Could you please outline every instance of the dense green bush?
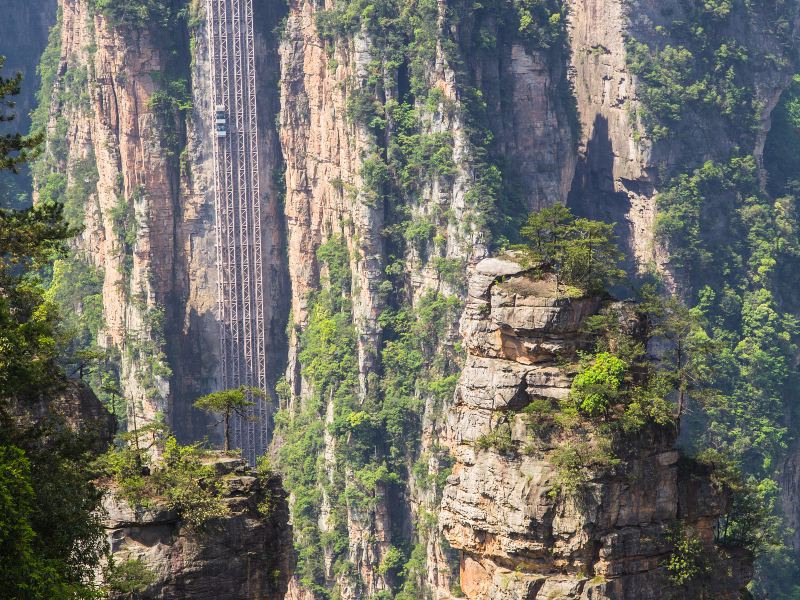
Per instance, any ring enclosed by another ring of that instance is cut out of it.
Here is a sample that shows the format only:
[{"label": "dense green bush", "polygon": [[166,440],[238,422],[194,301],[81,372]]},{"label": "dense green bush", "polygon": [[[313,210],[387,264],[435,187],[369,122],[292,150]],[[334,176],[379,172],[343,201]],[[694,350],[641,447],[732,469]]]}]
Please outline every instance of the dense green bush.
[{"label": "dense green bush", "polygon": [[628,369],[627,363],[618,357],[608,352],[600,352],[592,357],[591,361],[573,380],[571,388],[571,395],[581,411],[591,417],[597,417],[607,414],[612,403],[618,400],[625,376]]},{"label": "dense green bush", "polygon": [[150,585],[156,581],[157,576],[145,563],[142,559],[130,559],[116,564],[112,559],[104,572],[104,580],[110,591],[119,594],[124,594],[128,595],[145,591]]},{"label": "dense green bush", "polygon": [[91,0],[95,9],[109,19],[113,25],[129,27],[136,29],[142,29],[150,27],[168,27],[173,16],[184,4],[183,0]]},{"label": "dense green bush", "polygon": [[684,585],[708,573],[711,568],[706,550],[701,539],[687,532],[684,527],[678,526],[669,533],[668,538],[673,548],[664,565],[668,573],[669,580],[676,586]]},{"label": "dense green bush", "polygon": [[123,497],[133,506],[151,507],[161,502],[178,513],[183,522],[192,528],[200,528],[210,521],[228,515],[228,509],[221,496],[224,484],[216,473],[213,465],[204,462],[207,452],[203,451],[198,444],[180,446],[173,436],[168,436],[162,441],[154,437],[156,444],[163,445],[161,460],[154,460],[148,448],[142,448],[135,438],[149,433],[150,429],[142,428],[131,433],[129,442],[113,447],[98,459],[96,465],[102,475],[111,478]]},{"label": "dense green bush", "polygon": [[615,243],[613,232],[614,225],[598,221],[573,216],[570,209],[560,203],[530,214],[526,224],[521,230],[521,234],[528,244],[518,247],[524,254],[526,261],[541,271],[555,274],[557,295],[563,283],[591,293],[601,293],[625,274],[619,267],[623,255]]},{"label": "dense green bush", "polygon": [[[643,43],[631,37],[626,45],[628,66],[638,79],[638,94],[641,105],[640,113],[647,136],[656,142],[681,129],[683,122],[691,116],[691,126],[697,126],[708,120],[723,117],[735,139],[752,140],[761,107],[752,87],[754,69],[770,68],[784,59],[767,54],[762,46],[744,47],[739,39],[761,39],[763,32],[755,30],[759,19],[753,14],[756,9],[751,3],[722,0],[711,2],[692,1],[683,4],[684,18],[676,18],[668,25],[655,28],[655,41]],[[767,35],[774,33],[783,37],[782,24],[790,13],[790,7],[782,3],[775,6],[772,22],[767,24]],[[743,36],[735,27],[746,24],[748,34]],[[764,13],[772,12],[759,7]]]}]

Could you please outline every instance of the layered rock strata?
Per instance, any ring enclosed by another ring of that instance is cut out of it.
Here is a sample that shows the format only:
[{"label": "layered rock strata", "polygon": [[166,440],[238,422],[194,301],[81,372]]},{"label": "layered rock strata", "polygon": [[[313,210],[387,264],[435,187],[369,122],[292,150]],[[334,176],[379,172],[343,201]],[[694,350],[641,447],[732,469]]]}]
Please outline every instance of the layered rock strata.
[{"label": "layered rock strata", "polygon": [[[572,372],[562,364],[575,350],[588,347],[581,330],[584,320],[599,309],[600,299],[555,297],[552,283],[535,279],[512,260],[488,259],[478,264],[472,277],[461,329],[468,355],[448,417],[446,440],[457,460],[441,501],[440,524],[451,545],[461,551],[461,587],[468,599],[525,599],[566,598],[619,599],[698,598],[702,592],[718,599],[736,599],[753,572],[749,555],[737,551],[723,559],[707,582],[679,589],[670,586],[664,565],[672,550],[669,532],[679,524],[694,534],[713,553],[715,522],[726,506],[726,498],[711,484],[707,472],[687,470],[676,447],[674,430],[648,428],[617,450],[622,463],[618,468],[594,471],[584,491],[571,495],[558,490],[558,469],[548,455],[548,442],[541,438],[522,411],[534,398],[565,399],[570,391]],[[479,442],[503,423],[509,426],[511,448],[498,449]],[[559,440],[562,445],[584,440]]]},{"label": "layered rock strata", "polygon": [[[135,510],[111,489],[107,490],[103,502],[105,512],[104,519],[113,563],[118,566],[129,561],[139,561],[149,572],[153,581],[136,596],[143,599],[176,600],[214,600],[222,598],[233,600],[279,600],[283,598],[291,569],[291,530],[288,526],[288,509],[280,478],[274,477],[263,484],[242,460],[218,456],[213,463],[218,476],[222,478],[225,488],[224,501],[231,514],[212,521],[197,531],[182,523],[176,514],[155,502],[152,508]],[[269,514],[265,517],[259,511],[259,506],[269,499]]]}]

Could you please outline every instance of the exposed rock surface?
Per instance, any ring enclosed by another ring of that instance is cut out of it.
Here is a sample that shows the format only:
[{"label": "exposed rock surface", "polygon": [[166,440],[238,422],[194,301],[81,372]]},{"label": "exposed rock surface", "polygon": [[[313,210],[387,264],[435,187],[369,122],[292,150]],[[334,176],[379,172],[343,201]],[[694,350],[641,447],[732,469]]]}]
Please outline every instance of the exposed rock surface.
[{"label": "exposed rock surface", "polygon": [[[617,451],[624,463],[618,469],[594,473],[585,493],[568,496],[556,490],[556,469],[546,452],[526,450],[531,441],[542,442],[520,411],[535,397],[561,399],[569,394],[571,371],[558,363],[587,343],[580,332],[582,321],[600,307],[599,298],[555,298],[552,282],[534,279],[512,260],[488,259],[478,264],[472,277],[462,325],[468,356],[449,414],[445,437],[457,461],[444,492],[439,524],[453,547],[462,551],[461,587],[469,599],[611,598],[615,599],[698,598],[700,588],[670,589],[663,565],[672,548],[667,533],[678,522],[691,529],[709,549],[713,546],[713,525],[727,503],[702,472],[689,473],[682,465],[673,430],[648,429]],[[709,597],[735,599],[753,571],[747,553],[737,553],[710,578]],[[513,450],[482,449],[475,443],[502,423],[509,423]]]},{"label": "exposed rock surface", "polygon": [[[98,344],[119,351],[122,388],[144,423],[162,412],[181,440],[209,436],[208,419],[190,407],[193,399],[217,387],[219,352],[213,195],[210,74],[202,2],[192,2],[193,24],[174,31],[175,39],[168,40],[147,27],[134,29],[112,25],[88,0],[60,1],[61,19],[56,31],[54,52],[60,57],[51,101],[47,156],[71,184],[79,167],[96,167],[97,182],[91,181],[81,206],[71,209],[79,213],[85,229],[74,245],[79,255],[102,271],[104,325]],[[261,127],[261,188],[264,193],[267,319],[271,373],[284,358],[283,333],[287,303],[281,292],[285,283],[281,249],[283,230],[278,214],[279,200],[272,175],[280,161],[276,131],[271,127],[277,107],[277,96],[268,94],[258,108]],[[264,40],[280,12],[263,8],[256,14],[260,27],[257,37],[260,92],[274,89],[277,72],[277,49]],[[153,96],[173,81],[185,80],[192,99],[192,110],[171,113],[154,109]],[[177,140],[167,140],[164,129],[174,130]]]},{"label": "exposed rock surface", "polygon": [[18,399],[10,411],[19,419],[30,425],[52,426],[57,428],[64,427],[74,432],[88,436],[92,441],[92,447],[99,452],[104,451],[111,442],[116,432],[116,419],[105,407],[90,388],[79,380],[67,380],[59,387],[51,391],[32,398]]},{"label": "exposed rock surface", "polygon": [[[284,597],[291,567],[291,530],[288,526],[288,509],[280,478],[274,476],[263,485],[242,460],[220,456],[214,462],[216,470],[227,486],[225,501],[230,510],[230,515],[210,522],[202,529],[196,531],[187,527],[174,512],[156,504],[151,508],[134,510],[111,489],[104,495],[105,525],[114,562],[118,565],[126,561],[141,560],[157,579],[137,596],[144,599],[175,600],[278,600]],[[270,514],[266,518],[259,513],[258,505],[269,497]]]},{"label": "exposed rock surface", "polygon": [[[769,116],[794,72],[795,57],[785,48],[768,23],[769,11],[755,11],[748,23],[735,19],[723,25],[715,24],[717,31],[767,55],[780,56],[780,60],[753,61],[758,67],[749,73],[757,101],[765,107],[754,133],[727,120],[719,110],[687,115],[682,125],[663,140],[650,142],[636,113],[641,106],[637,90],[639,83],[627,64],[626,42],[631,39],[661,47],[667,44],[679,46],[685,42],[668,37],[670,23],[686,18],[687,4],[676,0],[571,0],[567,3],[571,69],[570,76],[575,96],[580,130],[575,177],[570,193],[570,202],[581,210],[619,223],[630,250],[631,264],[642,268],[653,262],[666,271],[669,258],[654,240],[655,201],[659,180],[676,175],[676,168],[697,167],[707,160],[727,160],[736,146],[752,153],[760,163],[763,155],[764,141],[771,125]],[[794,28],[798,25],[796,8]]]},{"label": "exposed rock surface", "polygon": [[[429,290],[464,297],[459,284],[443,276],[439,265],[461,268],[485,257],[490,239],[478,223],[487,218],[467,200],[477,175],[467,132],[476,125],[465,107],[469,89],[481,92],[493,143],[488,152],[503,166],[516,213],[567,199],[579,211],[623,223],[633,265],[654,262],[668,271],[668,258],[653,239],[657,169],[721,156],[737,142],[715,122],[692,138],[691,149],[670,139],[654,146],[636,134],[637,83],[626,65],[625,37],[651,40],[668,7],[679,11],[679,0],[569,0],[569,41],[563,55],[522,42],[489,11],[465,9],[456,23],[447,13],[462,10],[451,3],[438,3],[436,41],[425,83],[442,93],[439,107],[418,106],[424,133],[451,133],[456,174],[426,181],[417,197],[401,207],[411,220],[430,224],[434,233],[419,249],[409,244],[395,257],[388,247],[387,216],[406,201],[391,194],[374,206],[364,194],[364,160],[383,151],[364,125],[348,116],[348,102],[366,95],[378,101],[399,99],[400,77],[386,68],[384,89],[375,93],[376,42],[363,30],[332,43],[317,32],[316,15],[338,3],[293,0],[282,36],[272,33],[283,15],[277,3],[255,2],[262,187],[267,198],[264,221],[271,376],[277,377],[288,362],[289,409],[296,409],[311,392],[301,376],[297,332],[307,324],[309,293],[320,288],[319,245],[340,234],[349,250],[361,393],[365,397],[380,370],[382,333],[379,316],[389,302],[383,289],[387,265],[400,266],[405,287],[398,304],[413,305]],[[205,26],[192,29],[192,56],[186,38],[185,76],[190,79],[193,109],[177,120],[186,142],[185,162],[178,166],[160,144],[158,119],[150,104],[169,56],[148,31],[120,31],[91,9],[89,0],[62,0],[61,59],[51,110],[50,143],[68,149],[59,170],[67,175],[83,160],[97,162],[98,181],[83,205],[85,229],[76,248],[103,272],[105,326],[100,342],[120,351],[124,390],[146,421],[162,411],[181,439],[205,437],[209,423],[189,407],[191,400],[217,386],[216,266],[212,189],[209,72]],[[669,435],[648,440],[628,468],[648,470],[666,491],[656,514],[627,519],[608,516],[613,510],[598,500],[590,536],[575,509],[553,506],[545,492],[524,490],[546,488],[552,471],[545,461],[476,455],[470,443],[491,427],[498,411],[517,409],[531,393],[565,396],[570,379],[553,364],[553,354],[581,346],[578,325],[598,306],[595,299],[556,300],[526,280],[516,263],[483,262],[472,278],[464,329],[470,358],[447,431],[466,478],[450,490],[487,485],[517,490],[506,501],[511,504],[493,518],[492,537],[514,522],[514,552],[547,564],[546,575],[563,567],[540,557],[558,540],[567,588],[583,589],[576,571],[604,573],[599,556],[586,549],[641,518],[641,530],[675,520],[676,472]],[[391,511],[379,491],[374,510],[348,513],[349,558],[371,595],[387,589],[388,582],[377,569],[398,534],[437,510],[438,498],[416,485],[412,474],[405,495]],[[518,558],[506,548],[484,554],[484,542],[459,542],[465,550],[465,590],[488,590]],[[753,146],[759,157],[769,114],[791,70],[789,64],[753,75],[765,117]],[[441,598],[449,596],[450,580],[443,549],[432,535],[427,550],[428,585]],[[437,445],[442,422],[431,401],[424,402],[420,456]],[[128,257],[114,215],[122,201],[132,211],[136,225],[135,242]],[[67,72],[86,68],[85,101],[79,105],[62,100]],[[526,525],[534,514],[544,523],[570,521],[580,525],[542,525],[542,539],[528,548]],[[448,496],[444,515],[470,510],[470,501]],[[468,520],[447,527],[458,538],[481,525]],[[641,551],[649,578],[662,549]],[[603,499],[627,489],[619,481],[601,484]],[[639,550],[628,550],[624,561],[615,549],[612,565],[632,564]],[[326,436],[325,473],[332,473],[333,441]],[[551,576],[538,593],[558,594]],[[334,421],[332,400],[318,418]],[[764,35],[763,46],[779,55],[774,39]],[[290,348],[283,333],[291,304]],[[328,584],[336,582],[332,561],[326,559]],[[795,481],[793,466],[787,462],[786,481]],[[162,331],[151,322],[159,314],[164,318]],[[192,5],[202,22],[202,1]],[[493,283],[498,275],[510,276],[502,285]],[[523,508],[529,496],[539,509]],[[791,493],[786,506],[800,506]],[[308,593],[294,587],[292,599]],[[345,585],[345,599],[357,594]]]}]

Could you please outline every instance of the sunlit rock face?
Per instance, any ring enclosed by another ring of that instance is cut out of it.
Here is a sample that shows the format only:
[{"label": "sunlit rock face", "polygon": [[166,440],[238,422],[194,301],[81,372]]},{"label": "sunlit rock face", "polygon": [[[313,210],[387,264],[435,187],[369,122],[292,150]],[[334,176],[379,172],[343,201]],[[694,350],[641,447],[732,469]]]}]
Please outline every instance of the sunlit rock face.
[{"label": "sunlit rock face", "polygon": [[[535,278],[512,259],[488,259],[478,264],[470,279],[469,295],[461,326],[468,355],[448,416],[446,439],[457,461],[444,492],[439,522],[450,544],[461,551],[461,588],[469,599],[627,598],[634,599],[662,599],[666,588],[681,598],[696,598],[700,588],[671,589],[663,565],[672,550],[668,532],[678,522],[691,529],[708,549],[714,545],[713,525],[727,503],[709,482],[708,473],[690,473],[682,465],[673,430],[646,428],[618,450],[621,466],[593,474],[584,492],[573,495],[560,494],[556,486],[556,468],[548,456],[554,441],[542,438],[521,411],[535,398],[564,399],[569,393],[574,369],[564,365],[566,358],[589,346],[581,324],[601,307],[600,298],[556,296],[554,280]],[[711,597],[735,599],[752,574],[751,558],[745,554],[735,554],[719,565],[712,582]],[[503,426],[510,432],[507,448],[482,447],[478,440]],[[581,440],[558,439],[559,445]],[[634,331],[639,324],[633,318],[630,323]]]}]

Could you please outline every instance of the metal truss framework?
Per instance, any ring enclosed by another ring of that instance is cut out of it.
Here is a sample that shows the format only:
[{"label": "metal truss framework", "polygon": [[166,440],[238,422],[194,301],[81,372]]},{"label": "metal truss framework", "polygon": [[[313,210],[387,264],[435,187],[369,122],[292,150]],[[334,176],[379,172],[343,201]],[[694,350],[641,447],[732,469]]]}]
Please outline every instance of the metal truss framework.
[{"label": "metal truss framework", "polygon": [[268,440],[269,398],[267,389],[265,316],[261,194],[259,188],[259,164],[255,60],[252,0],[206,0],[208,33],[212,76],[213,108],[222,107],[227,117],[226,134],[216,137],[214,143],[214,184],[216,223],[216,248],[218,287],[218,318],[220,323],[221,387],[225,389],[243,385],[262,389],[264,396],[251,398],[255,403],[246,418],[235,418],[232,428],[232,444],[242,449],[244,457],[252,464],[266,449]]}]

